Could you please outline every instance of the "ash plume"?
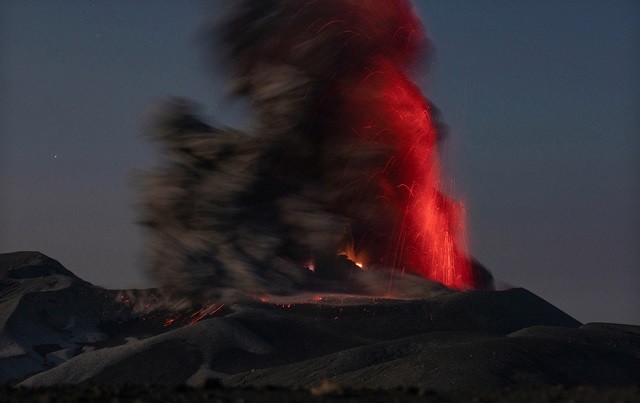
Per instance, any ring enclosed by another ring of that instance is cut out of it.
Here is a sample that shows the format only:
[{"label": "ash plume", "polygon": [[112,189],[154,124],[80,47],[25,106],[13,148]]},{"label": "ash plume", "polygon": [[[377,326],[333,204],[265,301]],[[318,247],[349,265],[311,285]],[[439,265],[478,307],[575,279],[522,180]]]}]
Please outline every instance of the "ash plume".
[{"label": "ash plume", "polygon": [[[206,46],[210,49],[222,44],[232,72],[234,95],[250,97],[259,124],[252,134],[207,125],[197,116],[197,107],[186,100],[170,100],[157,110],[147,136],[156,141],[167,159],[145,178],[141,220],[148,230],[150,268],[162,284],[178,293],[195,297],[225,298],[240,293],[254,295],[272,294],[283,295],[305,290],[318,290],[378,295],[413,296],[442,287],[419,279],[426,277],[456,289],[490,286],[491,275],[468,258],[464,245],[464,220],[462,208],[439,191],[436,141],[443,126],[438,114],[407,75],[406,70],[429,52],[430,45],[409,1],[404,0],[247,0],[234,3],[225,21],[207,33]],[[351,261],[336,254],[341,250]]]}]

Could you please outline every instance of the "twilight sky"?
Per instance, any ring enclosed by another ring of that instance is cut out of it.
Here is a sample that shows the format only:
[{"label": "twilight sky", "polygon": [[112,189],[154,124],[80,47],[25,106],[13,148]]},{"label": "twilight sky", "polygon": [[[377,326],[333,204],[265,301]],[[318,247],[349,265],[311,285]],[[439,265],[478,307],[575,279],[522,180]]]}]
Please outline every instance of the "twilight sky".
[{"label": "twilight sky", "polygon": [[[444,150],[449,179],[445,187],[466,201],[472,253],[502,282],[527,288],[582,321],[608,321],[640,324],[640,49],[640,3],[636,1],[415,1],[438,51],[432,73],[416,72],[425,93],[438,105],[451,129]],[[143,252],[144,233],[135,224],[133,204],[136,194],[131,182],[137,171],[150,167],[155,157],[151,146],[138,136],[146,111],[154,101],[173,94],[199,101],[210,121],[243,128],[250,126],[246,102],[227,99],[224,73],[205,68],[196,35],[203,24],[218,15],[223,2],[183,1],[130,2],[125,0],[48,2],[25,0],[1,0],[0,5],[0,252],[36,249],[56,259],[85,280],[107,287],[144,287],[154,285],[146,273]]]}]

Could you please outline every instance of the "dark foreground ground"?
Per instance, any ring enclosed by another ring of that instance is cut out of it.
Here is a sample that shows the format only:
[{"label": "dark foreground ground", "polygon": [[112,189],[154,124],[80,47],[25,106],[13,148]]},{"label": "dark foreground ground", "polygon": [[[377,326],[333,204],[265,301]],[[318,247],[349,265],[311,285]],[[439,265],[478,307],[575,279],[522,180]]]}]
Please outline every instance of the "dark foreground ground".
[{"label": "dark foreground ground", "polygon": [[0,402],[71,402],[90,401],[119,402],[187,402],[193,401],[214,402],[305,402],[309,401],[338,402],[451,402],[455,401],[480,402],[640,402],[640,384],[628,387],[600,388],[587,386],[568,388],[560,386],[522,386],[505,388],[494,390],[455,392],[434,392],[429,390],[416,388],[387,390],[344,389],[335,384],[327,383],[319,387],[310,389],[260,388],[226,388],[216,384],[209,384],[202,388],[176,387],[128,386],[118,387],[96,386],[60,386],[41,388],[14,388],[4,385],[0,390]]},{"label": "dark foreground ground", "polygon": [[640,401],[640,326],[610,323],[581,323],[526,289],[453,291],[423,279],[421,297],[408,299],[320,293],[294,296],[294,300],[248,297],[232,302],[213,302],[194,306],[155,290],[106,290],[83,281],[54,260],[34,251],[0,255],[0,386],[0,401],[278,401],[516,401],[520,402],[569,401]]}]

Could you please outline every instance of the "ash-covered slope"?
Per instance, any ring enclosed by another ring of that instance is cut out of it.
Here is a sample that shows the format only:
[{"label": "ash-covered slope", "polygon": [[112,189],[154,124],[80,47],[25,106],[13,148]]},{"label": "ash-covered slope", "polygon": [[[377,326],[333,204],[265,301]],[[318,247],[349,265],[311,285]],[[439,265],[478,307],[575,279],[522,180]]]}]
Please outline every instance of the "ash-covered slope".
[{"label": "ash-covered slope", "polygon": [[41,372],[76,356],[117,338],[114,324],[126,323],[145,314],[144,305],[160,306],[160,298],[154,290],[140,291],[113,291],[94,286],[76,276],[57,261],[37,252],[14,252],[0,255],[0,382],[16,382],[32,374]]},{"label": "ash-covered slope", "polygon": [[411,386],[439,390],[472,389],[476,390],[499,388],[516,384],[555,385],[629,385],[637,381],[640,374],[640,340],[638,336],[604,329],[571,328],[552,326],[529,327],[505,336],[475,332],[455,332],[443,331],[429,332],[401,339],[372,344],[289,365],[248,372],[228,377],[224,381],[227,386],[273,385],[280,386],[313,386],[323,379],[330,379],[336,383],[356,388],[390,388]]},{"label": "ash-covered slope", "polygon": [[93,290],[91,285],[83,281],[64,268],[60,263],[37,252],[17,252],[0,255],[0,317],[0,379],[4,382],[22,378],[28,374],[41,371],[72,356],[81,345],[104,338],[97,326],[99,317],[99,297]]},{"label": "ash-covered slope", "polygon": [[[21,382],[22,386],[47,386],[61,383],[78,384],[203,384],[207,379],[216,378],[228,386],[278,385],[283,386],[313,386],[327,379],[352,387],[388,388],[402,385],[424,387],[437,390],[480,389],[517,384],[614,385],[632,384],[640,379],[640,327],[610,324],[582,324],[527,290],[453,292],[440,290],[421,299],[393,300],[378,298],[312,294],[300,297],[296,303],[247,299],[223,306],[215,304],[188,309],[161,296],[154,291],[116,292],[94,287],[74,276],[63,282],[58,274],[39,278],[22,279],[32,290],[2,301],[3,317],[32,331],[16,331],[16,326],[3,326],[3,340],[10,340],[22,349],[20,354],[9,344],[3,344],[0,370],[7,375],[18,360],[31,363],[30,372],[40,372]],[[41,341],[45,338],[65,348],[64,343],[74,343],[73,354],[57,366],[41,354]],[[78,319],[55,326],[37,314],[41,310]],[[18,303],[18,309],[6,309],[5,303],[32,294],[28,309]],[[35,283],[57,280],[57,286],[36,288]],[[104,341],[89,340],[86,336],[97,332]],[[52,294],[58,302],[56,306],[49,301]],[[21,377],[5,375],[5,381]],[[99,304],[100,297],[111,302]],[[3,281],[2,296],[7,294]]]}]

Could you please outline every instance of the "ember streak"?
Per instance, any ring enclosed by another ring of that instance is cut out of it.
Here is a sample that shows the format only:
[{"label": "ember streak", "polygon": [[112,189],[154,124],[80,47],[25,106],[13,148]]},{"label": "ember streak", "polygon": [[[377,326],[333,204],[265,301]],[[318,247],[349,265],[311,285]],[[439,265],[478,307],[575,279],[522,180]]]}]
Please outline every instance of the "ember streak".
[{"label": "ember streak", "polygon": [[[388,282],[387,294],[399,294],[392,286],[398,277],[405,279],[425,277],[455,289],[491,287],[491,275],[468,258],[465,243],[464,207],[439,191],[439,162],[436,148],[441,126],[436,111],[406,73],[408,69],[430,53],[430,45],[409,1],[403,0],[249,0],[234,2],[224,24],[207,32],[206,49],[226,49],[225,64],[232,70],[234,94],[249,97],[259,122],[251,134],[211,127],[199,120],[191,103],[174,99],[159,109],[147,134],[159,143],[168,159],[145,179],[142,216],[149,233],[150,267],[164,285],[186,295],[218,298],[238,294],[288,294],[313,288],[326,279],[334,291],[380,294],[379,281]],[[338,254],[346,256],[354,262],[347,266]]]},{"label": "ember streak", "polygon": [[378,238],[367,244],[363,233],[356,235],[369,261],[417,273],[456,289],[474,288],[475,284],[469,260],[466,256],[463,208],[439,191],[439,167],[437,151],[437,132],[428,103],[400,66],[392,60],[382,57],[371,61],[369,68],[362,71],[363,76],[351,81],[356,85],[343,84],[339,86],[343,96],[347,101],[342,113],[348,116],[345,120],[361,140],[370,144],[378,144],[389,151],[388,160],[379,166],[383,168],[370,178],[362,181],[373,180],[383,207],[388,217],[394,219],[385,223],[385,227],[378,229]]}]

